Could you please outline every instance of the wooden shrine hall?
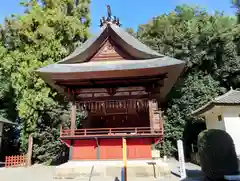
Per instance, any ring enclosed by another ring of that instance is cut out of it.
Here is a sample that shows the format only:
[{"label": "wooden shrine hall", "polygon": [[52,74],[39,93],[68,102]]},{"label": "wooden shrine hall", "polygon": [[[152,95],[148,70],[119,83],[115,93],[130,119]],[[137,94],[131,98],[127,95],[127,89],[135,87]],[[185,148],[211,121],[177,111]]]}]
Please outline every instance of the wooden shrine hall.
[{"label": "wooden shrine hall", "polygon": [[[158,53],[143,44],[120,27],[120,23],[118,18],[112,16],[110,11],[108,11],[108,16],[101,19],[100,32],[96,35],[89,39],[64,59],[58,62],[39,69],[37,71],[44,81],[59,92],[68,97],[71,104],[71,124],[70,128],[61,128],[60,136],[62,141],[69,146],[69,159],[72,160],[118,160],[122,159],[122,138],[125,138],[127,143],[127,155],[128,159],[152,159],[152,145],[163,141],[164,131],[160,108],[166,97],[182,71],[184,67],[184,62]],[[76,125],[76,116],[79,113],[85,116],[80,125]]]}]

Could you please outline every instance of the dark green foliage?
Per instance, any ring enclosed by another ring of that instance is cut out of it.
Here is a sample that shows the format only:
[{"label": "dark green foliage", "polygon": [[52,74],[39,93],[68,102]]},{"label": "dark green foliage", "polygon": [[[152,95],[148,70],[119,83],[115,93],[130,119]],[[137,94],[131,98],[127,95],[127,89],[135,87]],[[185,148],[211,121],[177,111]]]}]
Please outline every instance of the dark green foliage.
[{"label": "dark green foliage", "polygon": [[236,13],[237,21],[238,25],[240,22],[240,1],[238,0],[232,0],[233,7],[237,8],[236,9]]},{"label": "dark green foliage", "polygon": [[189,155],[193,152],[196,153],[198,152],[197,147],[197,142],[198,136],[201,131],[206,129],[206,125],[205,122],[201,121],[195,122],[197,121],[187,121],[185,125],[183,135],[184,144],[184,148],[186,159],[190,159],[191,155]]},{"label": "dark green foliage", "polygon": [[[192,129],[191,132],[185,130],[184,137],[189,138],[193,132],[199,132],[198,128],[193,126],[196,121],[202,120],[191,116],[191,112],[206,103],[213,98],[229,90],[231,85],[234,88],[240,87],[240,76],[239,72],[240,68],[239,50],[240,36],[240,28],[236,23],[236,18],[227,16],[222,13],[217,12],[212,15],[208,14],[206,10],[200,8],[183,5],[177,7],[173,12],[155,17],[147,24],[139,26],[138,30],[135,34],[131,29],[129,31],[141,41],[157,51],[163,54],[177,58],[186,61],[185,69],[181,76],[166,99],[166,106],[164,107],[165,127],[165,137],[164,150],[167,155],[172,155],[176,150],[176,141],[182,138],[186,126],[186,122],[190,122],[187,129]],[[186,146],[189,147],[193,142],[188,141]]]},{"label": "dark green foliage", "polygon": [[238,173],[238,162],[234,144],[232,139],[230,135],[226,132],[222,130],[214,129],[210,129],[212,130],[206,130],[200,133],[198,137],[198,149],[200,158],[200,162],[202,170],[207,177],[213,180],[223,179],[225,174],[226,175],[232,175]]},{"label": "dark green foliage", "polygon": [[10,125],[6,124],[4,124],[3,135],[2,139],[2,143],[0,153],[0,162],[5,160],[5,156],[14,155],[18,155],[19,153],[19,146],[20,146],[18,138],[19,138],[20,131],[17,126]]}]

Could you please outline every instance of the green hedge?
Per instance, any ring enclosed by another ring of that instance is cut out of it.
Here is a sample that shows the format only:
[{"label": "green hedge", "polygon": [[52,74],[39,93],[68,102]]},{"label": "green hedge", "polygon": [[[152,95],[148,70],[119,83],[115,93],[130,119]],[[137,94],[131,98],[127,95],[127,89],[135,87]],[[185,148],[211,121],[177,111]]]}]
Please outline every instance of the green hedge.
[{"label": "green hedge", "polygon": [[200,164],[205,175],[206,176],[211,179],[214,180],[222,179],[225,175],[229,175],[236,174],[238,171],[238,164],[237,157],[234,144],[232,139],[230,135],[226,132],[222,130],[214,129],[210,129],[212,130],[206,130],[200,133],[198,137],[198,149],[200,160]]}]

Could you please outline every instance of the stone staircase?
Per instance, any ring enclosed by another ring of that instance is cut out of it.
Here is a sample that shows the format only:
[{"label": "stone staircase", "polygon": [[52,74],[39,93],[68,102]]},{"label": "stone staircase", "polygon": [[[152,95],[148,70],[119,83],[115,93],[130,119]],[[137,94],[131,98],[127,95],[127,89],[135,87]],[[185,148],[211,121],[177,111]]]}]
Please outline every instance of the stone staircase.
[{"label": "stone staircase", "polygon": [[[122,166],[123,165],[122,161],[70,161],[68,162],[57,167],[56,166],[55,178],[80,178],[101,177],[114,177],[121,178],[121,174]],[[147,177],[160,178],[168,176],[172,173],[171,172],[168,166],[168,164],[160,160],[148,160],[150,161],[144,160],[138,161],[128,161],[127,166],[127,177],[129,178],[133,177],[131,178],[142,177],[140,178]]]}]

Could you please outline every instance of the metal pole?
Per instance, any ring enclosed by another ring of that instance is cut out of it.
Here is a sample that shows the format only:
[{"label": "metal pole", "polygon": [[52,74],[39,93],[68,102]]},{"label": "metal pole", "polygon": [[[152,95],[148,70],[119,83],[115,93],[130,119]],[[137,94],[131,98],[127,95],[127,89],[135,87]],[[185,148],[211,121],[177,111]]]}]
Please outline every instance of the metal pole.
[{"label": "metal pole", "polygon": [[126,138],[122,138],[123,152],[123,173],[124,171],[123,177],[125,177],[121,179],[124,181],[127,181],[127,151]]}]

